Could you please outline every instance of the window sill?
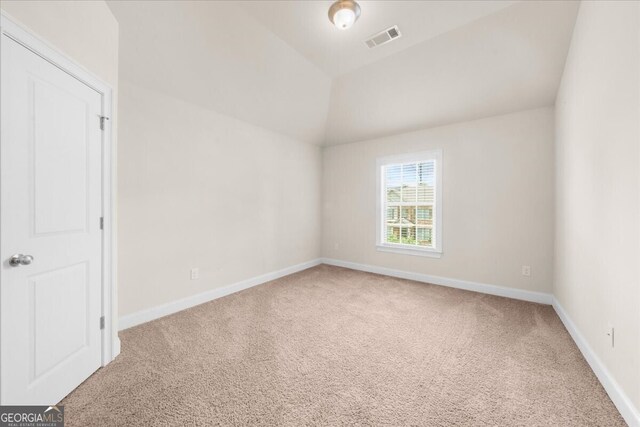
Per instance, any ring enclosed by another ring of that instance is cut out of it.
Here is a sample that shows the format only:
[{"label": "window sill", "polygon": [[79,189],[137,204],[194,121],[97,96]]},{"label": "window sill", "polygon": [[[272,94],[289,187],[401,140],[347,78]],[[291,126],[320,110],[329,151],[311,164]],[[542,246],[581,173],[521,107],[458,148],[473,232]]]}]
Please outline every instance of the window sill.
[{"label": "window sill", "polygon": [[441,258],[442,252],[430,249],[415,249],[407,247],[399,246],[381,245],[377,245],[376,249],[379,251],[384,252],[396,253],[410,255],[427,257],[434,258]]}]

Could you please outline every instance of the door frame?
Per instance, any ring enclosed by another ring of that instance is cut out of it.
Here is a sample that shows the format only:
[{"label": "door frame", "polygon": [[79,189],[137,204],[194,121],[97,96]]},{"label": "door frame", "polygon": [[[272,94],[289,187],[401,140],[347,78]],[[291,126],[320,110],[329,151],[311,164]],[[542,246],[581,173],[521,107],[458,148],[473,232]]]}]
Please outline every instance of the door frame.
[{"label": "door frame", "polygon": [[[102,115],[110,120],[104,120],[104,128],[102,134],[102,150],[101,154],[102,162],[102,210],[103,224],[101,256],[102,262],[101,307],[101,315],[105,318],[104,327],[101,332],[101,366],[105,366],[114,359],[120,352],[120,343],[117,332],[118,328],[114,323],[117,319],[113,312],[116,299],[116,271],[117,250],[113,220],[115,216],[115,193],[116,189],[115,180],[116,151],[112,139],[112,88],[105,82],[97,77],[42,38],[36,35],[5,12],[0,10],[0,50],[5,42],[4,34],[8,37],[94,90],[101,95]],[[4,142],[0,132],[0,145]],[[3,285],[0,277],[0,287]]]}]

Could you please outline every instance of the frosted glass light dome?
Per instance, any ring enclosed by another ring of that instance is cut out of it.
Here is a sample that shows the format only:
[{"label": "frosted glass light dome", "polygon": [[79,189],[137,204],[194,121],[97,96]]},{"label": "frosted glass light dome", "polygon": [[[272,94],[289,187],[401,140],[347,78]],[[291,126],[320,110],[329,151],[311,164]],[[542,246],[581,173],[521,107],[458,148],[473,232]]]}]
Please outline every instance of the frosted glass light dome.
[{"label": "frosted glass light dome", "polygon": [[351,27],[355,22],[355,15],[354,11],[344,8],[346,9],[341,9],[337,11],[333,18],[334,24],[337,28],[342,29],[347,29]]},{"label": "frosted glass light dome", "polygon": [[353,0],[339,0],[332,4],[329,10],[329,20],[338,28],[344,30],[350,28],[356,21],[360,15],[360,6]]}]

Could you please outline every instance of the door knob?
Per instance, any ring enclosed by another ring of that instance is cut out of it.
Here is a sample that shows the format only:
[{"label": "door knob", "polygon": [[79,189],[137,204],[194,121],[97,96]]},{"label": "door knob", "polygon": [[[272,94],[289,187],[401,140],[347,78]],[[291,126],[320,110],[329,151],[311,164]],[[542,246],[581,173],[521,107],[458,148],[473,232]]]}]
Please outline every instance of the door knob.
[{"label": "door knob", "polygon": [[32,263],[34,259],[32,255],[15,254],[10,258],[9,263],[12,266],[16,267],[22,265],[28,265]]}]

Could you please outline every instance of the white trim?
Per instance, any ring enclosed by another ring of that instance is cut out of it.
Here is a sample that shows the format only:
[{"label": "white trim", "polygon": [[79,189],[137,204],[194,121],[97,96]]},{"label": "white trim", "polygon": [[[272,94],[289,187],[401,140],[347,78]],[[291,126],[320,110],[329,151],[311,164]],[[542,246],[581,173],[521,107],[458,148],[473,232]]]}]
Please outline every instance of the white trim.
[{"label": "white trim", "polygon": [[102,94],[112,91],[110,85],[70,58],[64,53],[31,30],[12,17],[3,10],[0,10],[0,23],[1,31],[17,42],[44,59],[100,93]]},{"label": "white trim", "polygon": [[[419,255],[436,258],[441,258],[435,254],[442,254],[443,250],[443,226],[442,222],[443,216],[443,201],[442,197],[443,181],[443,149],[436,149],[415,153],[408,153],[390,156],[381,157],[376,159],[376,245],[378,250],[403,254]],[[395,164],[419,162],[435,160],[435,177],[436,181],[434,210],[435,224],[433,231],[435,235],[435,246],[432,248],[421,248],[418,246],[404,245],[400,244],[391,246],[382,240],[385,232],[385,222],[383,219],[386,214],[386,207],[382,172],[382,168],[386,166]]]},{"label": "white trim", "polygon": [[327,258],[322,258],[322,263],[351,269],[411,280],[443,286],[472,291],[487,294],[544,304],[550,305],[552,302],[552,295],[548,293],[537,292],[499,286],[463,280],[425,274],[392,269]]},{"label": "white trim", "polygon": [[248,279],[229,285],[204,292],[131,314],[120,317],[119,322],[120,331],[126,329],[205,303],[273,280],[319,265],[321,262],[320,258],[309,261]]},{"label": "white trim", "polygon": [[380,244],[376,246],[376,251],[384,252],[402,254],[435,258],[441,258],[442,253],[432,249],[422,248],[417,248],[407,245],[398,245],[384,244]]},{"label": "white trim", "polygon": [[[113,328],[113,302],[116,290],[113,282],[116,276],[115,268],[116,252],[113,226],[115,190],[113,183],[115,179],[115,152],[112,148],[113,144],[110,120],[108,120],[102,135],[103,150],[102,155],[102,215],[104,219],[102,254],[102,311],[101,315],[105,317],[105,327],[102,332],[101,365],[105,366],[119,354],[120,344],[117,334],[117,328]],[[102,98],[102,115],[111,118],[112,114],[112,90],[111,86],[71,59],[59,50],[11,17],[6,12],[0,11],[0,45],[4,34],[58,68],[82,82],[100,94]]]},{"label": "white trim", "polygon": [[640,412],[634,406],[631,400],[619,385],[605,365],[596,354],[573,322],[557,299],[553,296],[552,305],[557,314],[591,368],[614,404],[624,419],[630,427],[640,427]]}]

